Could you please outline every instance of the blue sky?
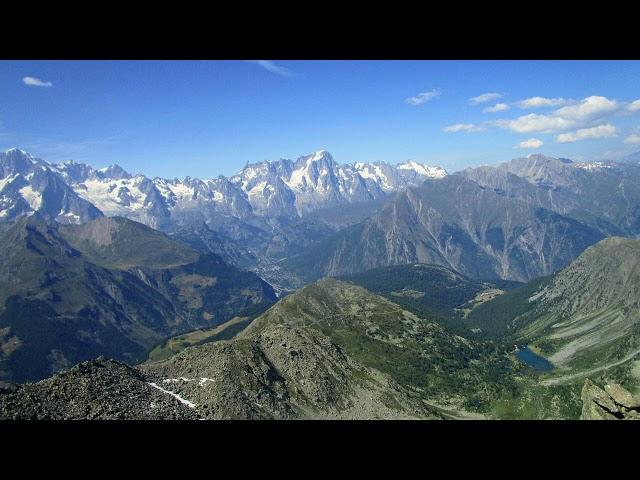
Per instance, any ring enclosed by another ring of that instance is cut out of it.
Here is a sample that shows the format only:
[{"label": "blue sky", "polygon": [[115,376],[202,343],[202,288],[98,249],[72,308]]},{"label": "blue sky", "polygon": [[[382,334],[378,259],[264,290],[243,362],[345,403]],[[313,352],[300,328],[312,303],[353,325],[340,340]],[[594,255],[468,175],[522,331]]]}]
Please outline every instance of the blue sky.
[{"label": "blue sky", "polygon": [[536,152],[580,160],[615,158],[640,150],[640,100],[640,70],[638,61],[262,61],[0,61],[0,149],[17,146],[50,161],[77,160],[99,167],[116,163],[135,173],[167,177],[232,175],[249,162],[297,157],[321,149],[329,150],[339,163],[383,160],[393,163],[411,160],[440,165],[450,171],[481,164],[491,164]]}]

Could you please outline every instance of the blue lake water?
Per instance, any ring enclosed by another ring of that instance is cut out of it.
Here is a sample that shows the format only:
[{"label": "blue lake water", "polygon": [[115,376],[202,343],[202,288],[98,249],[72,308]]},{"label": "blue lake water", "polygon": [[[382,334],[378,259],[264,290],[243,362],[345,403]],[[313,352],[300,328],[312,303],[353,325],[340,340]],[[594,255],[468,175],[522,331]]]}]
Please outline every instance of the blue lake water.
[{"label": "blue lake water", "polygon": [[554,368],[553,364],[543,357],[535,353],[525,346],[521,346],[517,352],[516,351],[516,356],[524,363],[532,367],[537,370],[542,371],[548,371]]}]

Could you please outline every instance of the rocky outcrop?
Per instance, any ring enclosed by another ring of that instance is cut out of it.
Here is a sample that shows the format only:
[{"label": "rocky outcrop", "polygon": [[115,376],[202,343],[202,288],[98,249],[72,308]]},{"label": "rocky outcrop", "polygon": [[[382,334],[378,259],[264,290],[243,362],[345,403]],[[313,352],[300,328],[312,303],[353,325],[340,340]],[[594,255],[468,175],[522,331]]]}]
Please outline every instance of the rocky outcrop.
[{"label": "rocky outcrop", "polygon": [[200,418],[195,410],[175,397],[165,393],[149,384],[138,370],[113,360],[101,357],[83,363],[43,381],[16,387],[0,389],[0,419],[9,420],[60,420],[83,419],[116,420],[147,419],[179,419],[184,420]]},{"label": "rocky outcrop", "polygon": [[595,385],[591,380],[587,379],[583,387],[581,395],[583,406],[581,417],[582,420],[640,420],[640,398],[634,396],[620,385],[615,383],[605,384],[604,390]]}]

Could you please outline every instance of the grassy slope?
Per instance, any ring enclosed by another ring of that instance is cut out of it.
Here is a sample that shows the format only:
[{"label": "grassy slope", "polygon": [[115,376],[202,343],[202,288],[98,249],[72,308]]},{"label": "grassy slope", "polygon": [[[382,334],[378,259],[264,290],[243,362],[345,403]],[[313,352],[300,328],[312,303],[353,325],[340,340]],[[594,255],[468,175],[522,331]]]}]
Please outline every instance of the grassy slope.
[{"label": "grassy slope", "polygon": [[309,286],[283,299],[253,322],[240,336],[249,335],[275,322],[295,326],[301,325],[314,328],[322,332],[358,362],[387,374],[403,385],[422,391],[425,398],[481,411],[487,408],[491,399],[497,395],[515,393],[510,374],[513,365],[506,354],[490,342],[472,342],[449,332],[436,323],[420,318],[392,303],[359,287],[330,279],[325,279]]}]

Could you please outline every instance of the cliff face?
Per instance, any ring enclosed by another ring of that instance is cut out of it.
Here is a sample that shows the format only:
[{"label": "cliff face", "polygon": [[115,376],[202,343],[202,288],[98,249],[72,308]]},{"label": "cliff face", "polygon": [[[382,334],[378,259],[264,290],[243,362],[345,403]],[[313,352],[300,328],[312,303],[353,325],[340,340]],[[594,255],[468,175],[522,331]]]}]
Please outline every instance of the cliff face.
[{"label": "cliff face", "polygon": [[582,390],[582,394],[583,408],[581,418],[583,420],[640,420],[640,398],[634,396],[620,385],[615,383],[607,384],[604,386],[604,390],[595,385],[591,380],[587,379]]}]

